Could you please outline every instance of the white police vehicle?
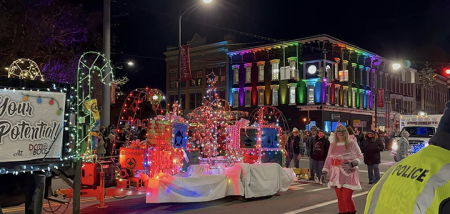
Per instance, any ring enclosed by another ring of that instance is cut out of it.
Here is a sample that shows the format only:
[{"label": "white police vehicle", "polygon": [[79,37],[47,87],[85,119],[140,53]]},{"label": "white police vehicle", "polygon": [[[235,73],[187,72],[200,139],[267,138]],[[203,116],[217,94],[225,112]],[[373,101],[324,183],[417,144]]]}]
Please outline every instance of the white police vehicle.
[{"label": "white police vehicle", "polygon": [[[405,130],[410,134],[408,138],[409,144],[409,155],[415,154],[423,148],[427,146],[430,139],[436,133],[437,127],[442,116],[443,115],[405,115],[400,117],[400,124],[401,132]],[[398,140],[402,137],[398,136],[393,139],[391,156],[393,156],[395,161],[397,161],[396,154],[397,156],[397,150],[399,146]]]}]

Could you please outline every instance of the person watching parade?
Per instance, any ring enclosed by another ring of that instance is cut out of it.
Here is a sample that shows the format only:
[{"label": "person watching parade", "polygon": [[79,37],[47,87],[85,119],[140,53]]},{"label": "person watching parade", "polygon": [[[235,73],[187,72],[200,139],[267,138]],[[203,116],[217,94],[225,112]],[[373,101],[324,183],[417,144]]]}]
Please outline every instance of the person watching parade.
[{"label": "person watching parade", "polygon": [[398,162],[402,160],[408,156],[409,154],[409,143],[408,141],[409,133],[405,130],[401,132],[401,137],[398,142],[398,148],[396,156],[396,158]]},{"label": "person watching parade", "polygon": [[359,179],[358,165],[362,162],[363,156],[355,140],[349,139],[349,135],[347,129],[343,125],[339,124],[335,131],[335,136],[328,153],[322,173],[324,178],[329,174],[329,178],[328,187],[334,187],[337,196],[339,212],[343,214],[347,213],[352,214],[356,213],[356,209],[355,204],[352,198],[353,190],[362,190]]},{"label": "person watching parade", "polygon": [[317,176],[315,182],[318,183],[322,184],[323,182],[322,172],[324,165],[328,152],[330,146],[330,142],[325,138],[325,134],[323,130],[320,130],[317,135],[317,136],[316,140],[311,152],[311,158],[314,170]]},{"label": "person watching parade", "polygon": [[294,128],[292,132],[293,134],[293,136],[289,138],[286,146],[286,150],[288,151],[288,157],[286,161],[286,168],[288,168],[290,167],[290,163],[294,158],[294,164],[295,168],[299,168],[299,157],[301,153],[300,144],[301,146],[301,140],[299,136],[298,137],[299,130],[296,128]]},{"label": "person watching parade", "polygon": [[365,140],[363,141],[361,149],[364,155],[364,161],[367,165],[368,168],[369,184],[373,184],[378,182],[380,178],[379,164],[381,163],[381,157],[380,152],[384,150],[384,147],[380,139],[376,138],[376,134],[374,137],[374,133],[370,131],[371,132],[367,132]]},{"label": "person watching parade", "polygon": [[367,197],[365,209],[365,214],[383,214],[387,213],[406,214],[446,214],[450,213],[450,124],[450,102],[447,102],[445,111],[441,119],[436,132],[429,142],[429,146],[422,149],[417,153],[404,159],[400,162],[390,168],[381,179],[370,191]]},{"label": "person watching parade", "polygon": [[309,180],[315,180],[315,176],[314,178],[315,172],[313,166],[313,161],[311,157],[312,150],[316,140],[316,136],[318,131],[318,129],[316,126],[312,126],[311,129],[311,135],[308,139],[307,145],[307,151],[309,159],[310,176]]}]

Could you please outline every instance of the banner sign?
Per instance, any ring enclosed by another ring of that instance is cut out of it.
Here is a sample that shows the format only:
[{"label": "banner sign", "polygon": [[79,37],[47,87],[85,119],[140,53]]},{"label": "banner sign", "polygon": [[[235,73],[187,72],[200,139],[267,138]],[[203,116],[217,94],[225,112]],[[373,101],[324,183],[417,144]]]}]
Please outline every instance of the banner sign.
[{"label": "banner sign", "polygon": [[421,121],[419,122],[406,122],[406,125],[436,125],[436,126],[440,123],[437,121]]},{"label": "banner sign", "polygon": [[174,148],[186,148],[187,134],[187,125],[182,123],[173,123],[172,128],[172,144]]},{"label": "banner sign", "polygon": [[192,78],[191,73],[190,60],[189,49],[189,45],[184,45],[186,46],[181,46],[180,50],[182,51],[180,52],[181,58],[181,80],[184,81],[190,81]]},{"label": "banner sign", "polygon": [[262,148],[279,148],[279,140],[278,136],[279,132],[278,128],[263,128],[261,129],[262,135],[261,133],[262,144]]},{"label": "banner sign", "polygon": [[65,93],[47,92],[16,90],[0,90],[0,162],[10,162],[31,160],[45,158],[61,158],[63,135],[65,99],[66,97]]},{"label": "banner sign", "polygon": [[115,97],[116,93],[116,84],[112,83],[111,85],[110,94],[110,102],[111,104],[115,104],[115,100],[116,96]]},{"label": "banner sign", "polygon": [[377,92],[377,107],[384,107],[384,89],[378,89]]}]

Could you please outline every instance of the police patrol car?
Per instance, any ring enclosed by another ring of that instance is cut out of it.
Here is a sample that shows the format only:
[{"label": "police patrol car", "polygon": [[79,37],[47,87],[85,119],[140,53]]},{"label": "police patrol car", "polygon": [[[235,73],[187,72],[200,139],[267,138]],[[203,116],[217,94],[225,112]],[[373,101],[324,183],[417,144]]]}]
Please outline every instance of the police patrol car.
[{"label": "police patrol car", "polygon": [[[405,130],[410,134],[408,138],[409,144],[409,155],[415,154],[423,148],[428,146],[428,142],[432,136],[436,133],[437,127],[442,116],[443,115],[404,115],[400,117],[400,126],[401,132]],[[397,156],[397,150],[399,146],[398,142],[401,137],[402,136],[398,136],[393,139],[391,156],[393,156],[395,161],[397,161],[396,154]]]}]

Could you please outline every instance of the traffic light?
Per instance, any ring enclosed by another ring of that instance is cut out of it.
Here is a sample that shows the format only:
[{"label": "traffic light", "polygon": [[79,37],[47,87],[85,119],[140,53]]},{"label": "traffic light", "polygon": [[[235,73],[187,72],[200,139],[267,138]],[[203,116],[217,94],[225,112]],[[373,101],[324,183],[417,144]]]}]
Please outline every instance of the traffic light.
[{"label": "traffic light", "polygon": [[446,75],[450,75],[450,69],[446,69],[445,71]]}]

